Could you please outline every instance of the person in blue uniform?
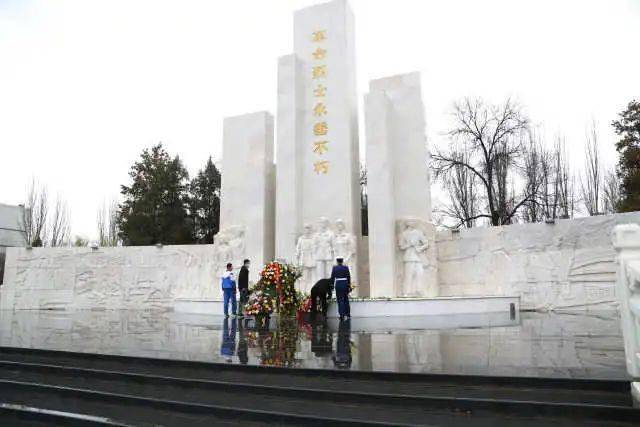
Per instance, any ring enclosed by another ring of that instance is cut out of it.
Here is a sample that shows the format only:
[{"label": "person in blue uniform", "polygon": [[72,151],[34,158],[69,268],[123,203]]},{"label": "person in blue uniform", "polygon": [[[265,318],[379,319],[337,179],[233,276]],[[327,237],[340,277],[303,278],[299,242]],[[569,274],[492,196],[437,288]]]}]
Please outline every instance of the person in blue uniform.
[{"label": "person in blue uniform", "polygon": [[234,355],[235,350],[235,346],[236,332],[237,322],[235,318],[231,320],[231,330],[229,330],[229,320],[226,316],[223,321],[223,333],[221,346],[220,351],[221,356],[223,356],[226,362],[231,362]]},{"label": "person in blue uniform", "polygon": [[233,271],[233,267],[231,263],[227,263],[226,270],[222,276],[222,281],[221,285],[223,293],[224,299],[224,313],[225,317],[228,317],[229,300],[231,301],[232,309],[232,314],[235,318],[237,310],[236,289],[236,282]]},{"label": "person in blue uniform", "polygon": [[349,294],[351,290],[351,278],[349,268],[343,264],[343,258],[336,258],[337,265],[332,268],[331,280],[334,284],[338,306],[339,315],[341,321],[350,318]]}]

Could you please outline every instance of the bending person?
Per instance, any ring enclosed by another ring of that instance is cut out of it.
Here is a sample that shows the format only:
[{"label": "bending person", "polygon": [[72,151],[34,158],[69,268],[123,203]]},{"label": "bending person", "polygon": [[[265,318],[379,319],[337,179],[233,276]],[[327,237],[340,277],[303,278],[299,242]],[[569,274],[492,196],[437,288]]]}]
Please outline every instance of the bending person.
[{"label": "bending person", "polygon": [[311,299],[312,303],[311,312],[311,317],[314,319],[317,311],[317,303],[318,297],[320,300],[320,310],[326,318],[328,307],[328,299],[331,299],[333,285],[333,281],[330,279],[319,279],[314,285],[311,289]]}]

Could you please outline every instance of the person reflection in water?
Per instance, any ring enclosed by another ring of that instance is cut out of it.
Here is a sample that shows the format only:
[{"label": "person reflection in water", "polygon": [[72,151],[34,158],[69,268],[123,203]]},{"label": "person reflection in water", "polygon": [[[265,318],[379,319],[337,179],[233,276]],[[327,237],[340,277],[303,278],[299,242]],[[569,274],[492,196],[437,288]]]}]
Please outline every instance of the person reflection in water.
[{"label": "person reflection in water", "polygon": [[311,349],[315,356],[321,358],[329,358],[333,352],[332,343],[333,339],[325,319],[321,321],[312,321]]},{"label": "person reflection in water", "polygon": [[238,358],[240,363],[244,365],[248,364],[248,343],[246,334],[245,325],[241,320],[238,326],[239,337],[237,351]]},{"label": "person reflection in water", "polygon": [[237,321],[234,317],[231,321],[231,330],[229,330],[229,319],[224,317],[223,324],[223,334],[220,352],[220,355],[224,357],[226,362],[230,363],[235,353],[235,344]]},{"label": "person reflection in water", "polygon": [[350,319],[346,320],[341,320],[339,324],[336,349],[333,359],[334,365],[337,369],[350,369],[352,361],[351,348],[351,330]]}]

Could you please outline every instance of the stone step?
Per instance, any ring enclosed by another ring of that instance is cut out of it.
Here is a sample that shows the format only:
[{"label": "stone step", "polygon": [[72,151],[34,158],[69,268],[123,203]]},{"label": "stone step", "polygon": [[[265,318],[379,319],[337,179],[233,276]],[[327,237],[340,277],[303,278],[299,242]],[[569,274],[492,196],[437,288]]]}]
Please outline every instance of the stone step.
[{"label": "stone step", "polygon": [[[275,422],[289,424],[307,424],[312,420],[324,420],[323,425],[379,423],[405,425],[490,425],[498,419],[521,426],[545,424],[558,425],[607,425],[612,422],[621,425],[632,425],[639,415],[640,411],[631,407],[627,401],[629,392],[618,382],[497,378],[493,377],[468,377],[454,376],[323,371],[251,367],[61,352],[1,349],[0,354],[0,387],[12,392],[2,394],[3,401],[18,404],[32,404],[36,395],[64,397],[75,412],[110,417],[119,421],[131,421],[128,412],[114,410],[113,404],[141,406],[140,417],[132,421],[152,420],[182,425],[184,414],[198,413],[205,417],[220,417],[221,410],[229,421],[242,415],[243,420],[254,422]],[[47,405],[47,409],[64,408],[63,403],[52,404],[56,399],[38,398],[36,402]],[[148,412],[149,407],[170,412],[174,417]],[[585,386],[573,389],[574,394],[583,397],[570,399],[569,387]],[[518,391],[525,396],[530,400],[518,400]],[[564,394],[555,394],[553,390],[561,391],[564,384]],[[101,407],[106,402],[112,406]]]}]

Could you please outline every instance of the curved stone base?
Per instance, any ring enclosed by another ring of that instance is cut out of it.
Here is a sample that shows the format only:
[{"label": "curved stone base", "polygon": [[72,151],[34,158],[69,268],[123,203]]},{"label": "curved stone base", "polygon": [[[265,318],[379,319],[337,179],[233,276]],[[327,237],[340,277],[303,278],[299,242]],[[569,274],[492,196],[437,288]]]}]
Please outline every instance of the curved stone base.
[{"label": "curved stone base", "polygon": [[[397,317],[435,315],[478,314],[486,313],[507,312],[517,313],[520,308],[520,298],[511,296],[470,296],[466,297],[407,298],[381,299],[353,299],[350,304],[352,317]],[[209,299],[176,299],[174,307],[174,312],[201,314],[215,314],[222,313],[222,301]],[[337,317],[337,305],[334,300],[330,305],[329,317]]]}]

